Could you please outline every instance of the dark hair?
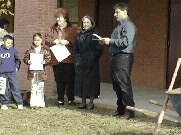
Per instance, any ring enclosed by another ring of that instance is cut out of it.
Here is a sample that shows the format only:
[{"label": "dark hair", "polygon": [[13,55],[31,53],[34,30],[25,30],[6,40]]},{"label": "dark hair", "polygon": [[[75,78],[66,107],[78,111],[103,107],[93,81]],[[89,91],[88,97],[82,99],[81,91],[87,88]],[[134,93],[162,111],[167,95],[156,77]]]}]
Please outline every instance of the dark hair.
[{"label": "dark hair", "polygon": [[90,16],[89,15],[85,15],[82,19],[81,27],[81,31],[84,31],[83,24],[83,20],[86,18],[90,20],[92,25],[92,28],[91,26],[90,30],[94,28],[95,28],[95,23],[94,19]]},{"label": "dark hair", "polygon": [[33,35],[33,39],[37,36],[41,38],[42,40],[42,35],[40,33],[36,33]]},{"label": "dark hair", "polygon": [[0,27],[4,29],[4,25],[7,24],[9,24],[9,22],[6,18],[2,18],[1,20],[0,18]]},{"label": "dark hair", "polygon": [[3,38],[3,41],[6,41],[8,39],[13,40],[13,37],[9,35],[5,35]]},{"label": "dark hair", "polygon": [[58,16],[59,18],[61,14],[62,15],[64,19],[65,19],[68,24],[69,20],[69,14],[67,9],[65,8],[57,8],[54,13],[54,17],[58,18]]},{"label": "dark hair", "polygon": [[126,10],[128,15],[129,15],[129,11],[130,13],[129,8],[129,7],[128,3],[119,3],[115,5],[114,5],[113,9],[116,10],[117,8],[123,11]]}]

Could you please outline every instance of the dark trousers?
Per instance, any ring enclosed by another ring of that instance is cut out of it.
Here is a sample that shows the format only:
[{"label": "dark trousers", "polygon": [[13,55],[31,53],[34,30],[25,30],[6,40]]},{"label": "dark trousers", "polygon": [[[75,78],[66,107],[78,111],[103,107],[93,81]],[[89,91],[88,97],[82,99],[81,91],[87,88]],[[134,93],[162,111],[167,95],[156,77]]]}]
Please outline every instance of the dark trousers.
[{"label": "dark trousers", "polygon": [[118,54],[113,56],[112,55],[111,62],[111,76],[112,80],[113,88],[117,95],[117,111],[121,113],[121,114],[128,113],[133,114],[134,116],[134,112],[130,111],[125,109],[127,105],[128,106],[132,106],[132,108],[135,104],[133,98],[133,93],[131,83],[131,78],[130,80],[131,75],[131,71],[133,66],[134,60],[134,54]]},{"label": "dark trousers", "polygon": [[[1,72],[0,76],[6,78],[7,82],[8,83],[9,83],[9,86],[11,90],[13,96],[15,100],[18,105],[23,105],[23,99],[21,94],[20,91],[19,87],[18,82],[17,72],[12,72],[10,73],[4,73],[2,74]],[[1,95],[1,100],[3,105],[5,105],[9,106],[9,96],[8,92],[9,93],[8,85],[7,83],[6,86],[5,95]]]},{"label": "dark trousers", "polygon": [[57,87],[58,101],[60,101],[64,102],[64,97],[66,91],[66,96],[68,97],[68,101],[74,101],[74,81],[75,75],[74,64],[72,63],[59,63],[58,65],[54,65],[53,67],[54,75]]}]

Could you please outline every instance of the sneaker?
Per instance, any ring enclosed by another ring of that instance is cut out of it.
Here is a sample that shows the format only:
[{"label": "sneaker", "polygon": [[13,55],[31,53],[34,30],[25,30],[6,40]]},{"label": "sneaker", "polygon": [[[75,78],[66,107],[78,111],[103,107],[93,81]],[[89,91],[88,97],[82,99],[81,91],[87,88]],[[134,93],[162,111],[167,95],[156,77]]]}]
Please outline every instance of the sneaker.
[{"label": "sneaker", "polygon": [[18,105],[18,109],[21,110],[23,109],[23,105]]},{"label": "sneaker", "polygon": [[6,105],[2,105],[1,108],[3,110],[7,110],[8,108],[8,106]]},{"label": "sneaker", "polygon": [[59,100],[56,104],[56,106],[59,106],[57,107],[62,106],[64,105],[64,102],[60,101]]},{"label": "sneaker", "polygon": [[72,106],[75,106],[77,104],[73,101],[68,101],[68,104]]}]

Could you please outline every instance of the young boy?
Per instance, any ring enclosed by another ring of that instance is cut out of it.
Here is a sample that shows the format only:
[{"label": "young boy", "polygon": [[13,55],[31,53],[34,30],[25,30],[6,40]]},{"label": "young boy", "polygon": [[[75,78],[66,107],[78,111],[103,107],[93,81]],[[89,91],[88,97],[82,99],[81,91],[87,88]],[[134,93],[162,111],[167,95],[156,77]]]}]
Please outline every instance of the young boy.
[{"label": "young boy", "polygon": [[[3,45],[0,49],[0,77],[6,78],[6,82],[9,82],[9,85],[12,91],[12,94],[18,106],[18,109],[23,109],[23,100],[19,89],[18,82],[17,72],[20,67],[21,62],[19,58],[17,50],[13,47],[13,38],[9,35],[5,35],[3,39],[4,44]],[[8,85],[6,85],[5,95],[1,95],[2,104],[1,109],[6,110],[8,109],[9,105],[8,89]]]}]

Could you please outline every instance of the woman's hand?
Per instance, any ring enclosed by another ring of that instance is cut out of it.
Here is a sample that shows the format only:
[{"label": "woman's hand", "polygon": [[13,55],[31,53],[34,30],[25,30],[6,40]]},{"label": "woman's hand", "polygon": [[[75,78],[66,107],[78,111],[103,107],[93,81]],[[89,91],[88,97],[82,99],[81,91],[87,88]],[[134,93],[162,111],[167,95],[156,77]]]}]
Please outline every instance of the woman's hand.
[{"label": "woman's hand", "polygon": [[53,42],[53,44],[57,44],[55,45],[59,44],[60,44],[60,43],[59,39],[55,39]]},{"label": "woman's hand", "polygon": [[28,64],[32,64],[32,61],[30,60],[28,60]]},{"label": "woman's hand", "polygon": [[68,45],[69,43],[69,41],[67,40],[60,40],[60,44],[63,45]]}]

